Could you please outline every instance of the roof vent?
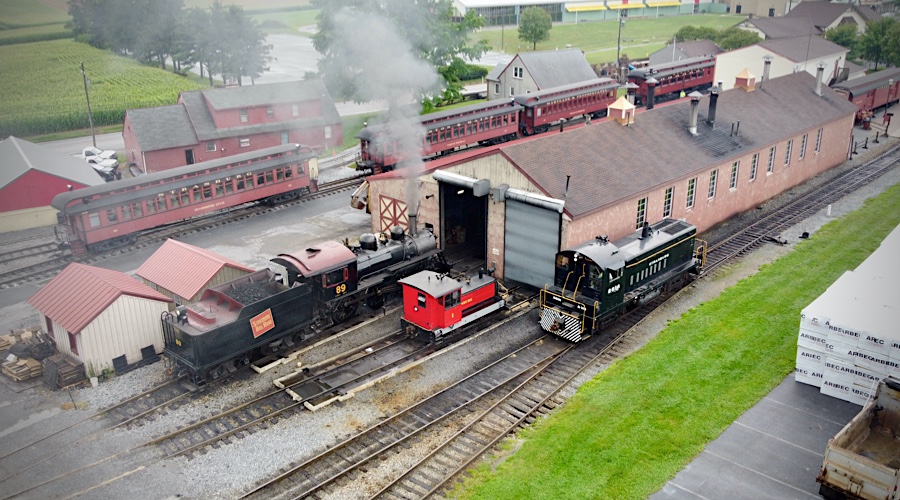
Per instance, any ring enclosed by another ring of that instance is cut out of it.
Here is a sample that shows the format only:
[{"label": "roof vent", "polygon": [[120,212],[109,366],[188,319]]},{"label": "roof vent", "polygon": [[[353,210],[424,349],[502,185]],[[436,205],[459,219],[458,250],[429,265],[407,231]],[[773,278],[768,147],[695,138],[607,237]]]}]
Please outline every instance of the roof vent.
[{"label": "roof vent", "polygon": [[742,88],[746,91],[750,91],[754,90],[756,81],[756,77],[749,72],[749,69],[746,68],[738,74],[735,78],[735,88]]},{"label": "roof vent", "polygon": [[822,97],[822,82],[824,71],[826,64],[824,61],[820,61],[817,65],[816,79],[815,90],[815,94]]},{"label": "roof vent", "polygon": [[762,80],[760,81],[759,88],[761,91],[763,88],[763,84],[769,79],[770,69],[773,58],[771,55],[767,54],[763,56],[764,62],[764,67]]},{"label": "roof vent", "polygon": [[694,136],[698,135],[697,130],[697,126],[699,110],[699,102],[703,95],[696,91],[689,93],[691,100],[689,131]]}]

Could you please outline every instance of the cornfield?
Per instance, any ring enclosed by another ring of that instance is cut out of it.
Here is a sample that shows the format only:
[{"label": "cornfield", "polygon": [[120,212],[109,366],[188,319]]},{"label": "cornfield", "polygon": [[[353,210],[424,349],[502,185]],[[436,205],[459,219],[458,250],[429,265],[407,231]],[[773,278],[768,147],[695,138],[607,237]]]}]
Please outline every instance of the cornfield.
[{"label": "cornfield", "polygon": [[82,61],[89,81],[88,90],[94,126],[122,124],[126,109],[176,104],[180,92],[204,88],[203,85],[161,69],[144,66],[131,59],[114,55],[69,39],[0,46],[0,67],[4,76],[0,79],[0,139],[12,135],[23,137],[89,127],[86,96],[81,70]]}]

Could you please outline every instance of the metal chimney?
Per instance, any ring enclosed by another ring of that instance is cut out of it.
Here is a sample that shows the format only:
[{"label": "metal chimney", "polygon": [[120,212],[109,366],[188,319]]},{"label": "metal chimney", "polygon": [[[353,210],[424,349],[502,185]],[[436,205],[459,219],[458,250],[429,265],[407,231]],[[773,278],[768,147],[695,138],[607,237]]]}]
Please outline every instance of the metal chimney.
[{"label": "metal chimney", "polygon": [[688,95],[691,99],[691,108],[690,113],[689,132],[694,136],[698,135],[697,130],[697,126],[699,111],[699,102],[702,96],[703,95],[695,91]]},{"label": "metal chimney", "polygon": [[708,115],[707,119],[707,123],[713,128],[715,128],[716,110],[717,102],[718,96],[719,98],[720,87],[712,87],[710,90],[710,97]]},{"label": "metal chimney", "polygon": [[822,88],[821,90],[823,75],[826,64],[823,60],[817,64],[817,65],[815,92],[817,96],[822,96]]},{"label": "metal chimney", "polygon": [[646,109],[649,110],[653,108],[654,104],[655,86],[660,82],[651,76],[646,82],[648,87],[647,101],[646,105]]},{"label": "metal chimney", "polygon": [[762,90],[764,84],[769,78],[771,64],[773,57],[767,54],[763,57],[764,61],[764,66],[763,75],[761,80],[759,84],[759,89]]}]

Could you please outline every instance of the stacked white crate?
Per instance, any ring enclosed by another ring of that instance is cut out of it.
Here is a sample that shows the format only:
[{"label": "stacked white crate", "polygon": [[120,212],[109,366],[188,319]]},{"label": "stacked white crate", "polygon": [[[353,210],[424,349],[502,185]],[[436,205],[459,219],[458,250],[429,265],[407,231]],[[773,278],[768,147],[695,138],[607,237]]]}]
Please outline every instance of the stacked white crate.
[{"label": "stacked white crate", "polygon": [[900,294],[896,285],[900,280],[900,267],[895,264],[900,251],[900,229],[895,229],[876,251],[854,271],[847,271],[819,297],[803,310],[801,316],[795,376],[797,381],[820,387],[822,393],[861,405],[870,397],[878,380],[888,375],[900,376]]}]

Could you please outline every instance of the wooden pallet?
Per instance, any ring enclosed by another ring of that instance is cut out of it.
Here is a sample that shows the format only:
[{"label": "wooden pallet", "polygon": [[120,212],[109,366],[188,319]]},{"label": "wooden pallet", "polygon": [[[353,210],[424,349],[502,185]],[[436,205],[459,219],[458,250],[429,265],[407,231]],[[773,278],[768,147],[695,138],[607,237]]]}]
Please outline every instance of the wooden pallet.
[{"label": "wooden pallet", "polygon": [[13,362],[7,362],[2,364],[2,372],[14,380],[21,382],[33,378],[41,376],[43,372],[41,362],[31,358],[26,358]]}]

